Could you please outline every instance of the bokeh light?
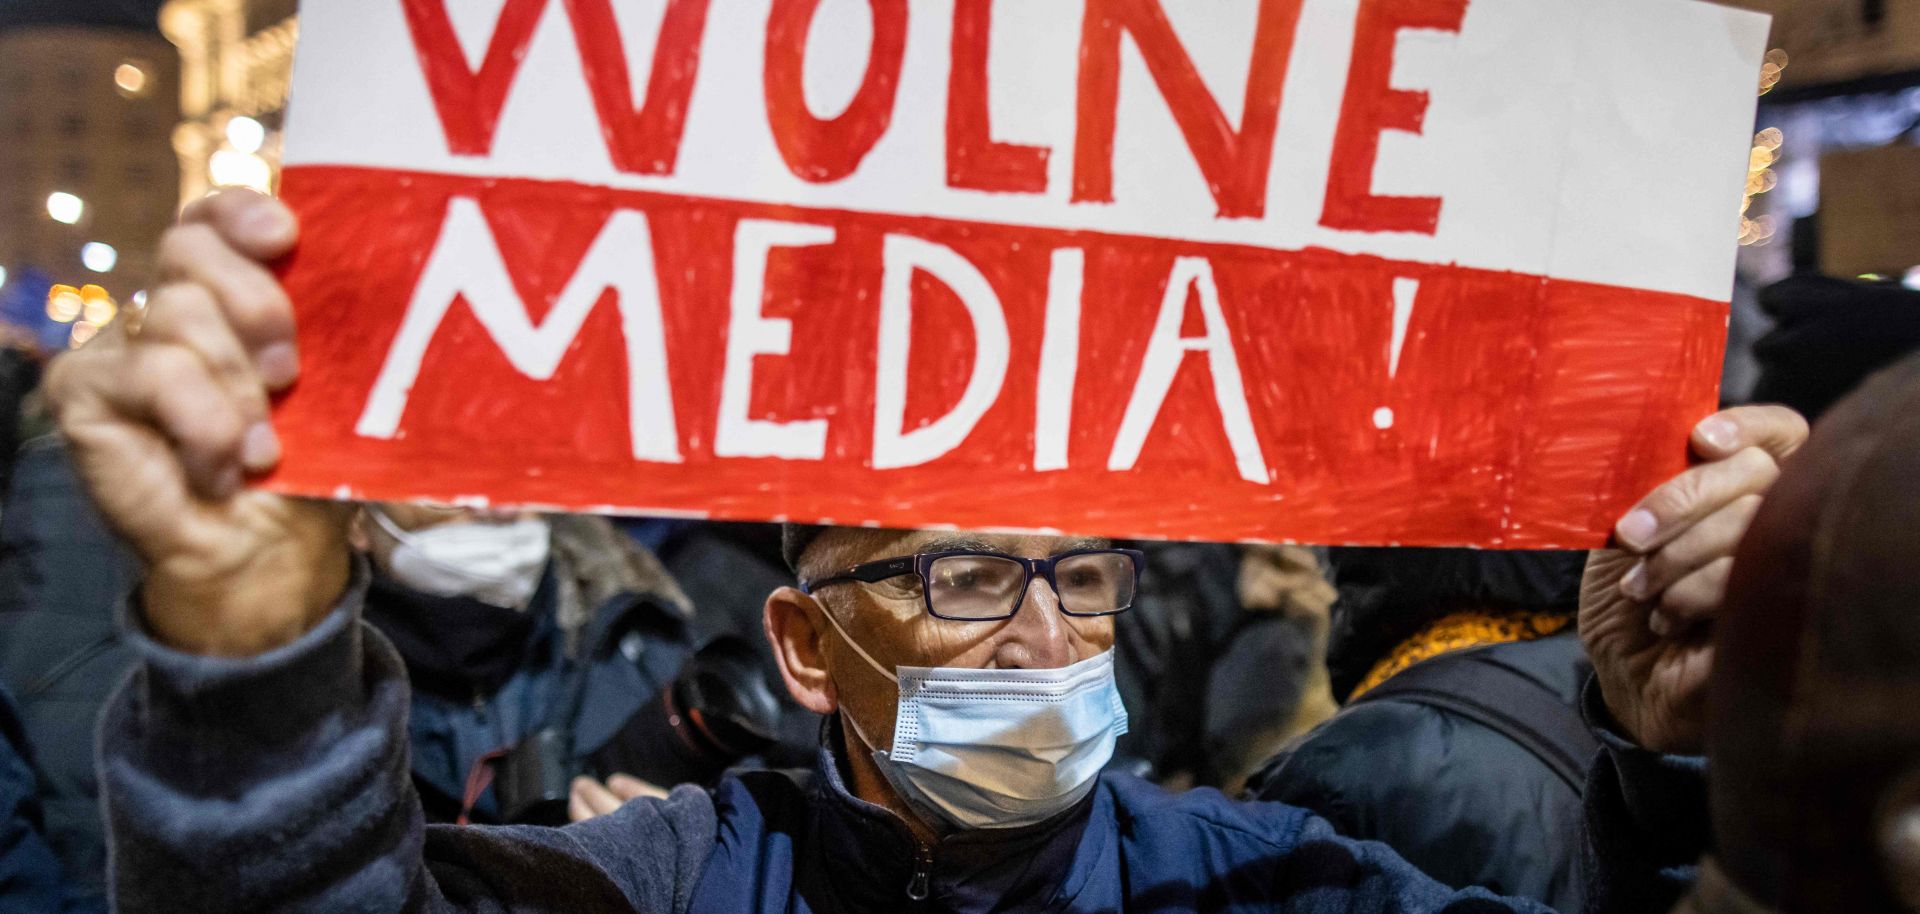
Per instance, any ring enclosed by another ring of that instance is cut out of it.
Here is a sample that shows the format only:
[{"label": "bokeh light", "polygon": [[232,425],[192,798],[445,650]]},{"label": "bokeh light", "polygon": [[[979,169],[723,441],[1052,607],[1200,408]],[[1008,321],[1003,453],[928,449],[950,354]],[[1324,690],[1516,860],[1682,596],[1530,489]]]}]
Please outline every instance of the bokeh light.
[{"label": "bokeh light", "polygon": [[49,318],[60,323],[71,323],[80,317],[84,309],[84,301],[79,290],[71,285],[53,285],[49,291],[48,302],[46,310]]},{"label": "bokeh light", "polygon": [[246,187],[265,193],[271,193],[272,167],[258,155],[231,150],[221,150],[214,153],[209,164],[209,176],[216,187]]},{"label": "bokeh light", "polygon": [[114,246],[99,242],[92,242],[83,246],[81,250],[82,263],[88,269],[97,273],[108,273],[114,270],[118,262],[118,253]]},{"label": "bokeh light", "polygon": [[258,153],[265,143],[266,131],[260,122],[249,116],[234,116],[227,122],[226,133],[228,141],[236,151],[250,155]]},{"label": "bokeh light", "polygon": [[77,224],[85,214],[85,204],[82,199],[71,193],[60,191],[50,195],[47,200],[47,210],[50,217],[59,222],[70,225]]},{"label": "bokeh light", "polygon": [[149,77],[143,68],[132,61],[121,63],[114,71],[114,83],[122,94],[132,98],[145,94],[149,84]]}]

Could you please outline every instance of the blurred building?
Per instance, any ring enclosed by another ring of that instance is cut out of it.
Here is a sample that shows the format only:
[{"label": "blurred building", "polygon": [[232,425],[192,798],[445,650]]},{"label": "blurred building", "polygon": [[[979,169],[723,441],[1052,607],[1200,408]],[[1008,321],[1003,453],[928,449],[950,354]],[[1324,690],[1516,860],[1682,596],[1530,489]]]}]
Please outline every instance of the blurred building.
[{"label": "blurred building", "polygon": [[180,101],[182,120],[172,137],[179,163],[181,199],[190,202],[221,186],[246,186],[270,193],[276,188],[280,151],[280,132],[291,74],[292,56],[297,33],[297,0],[171,0],[161,9],[161,29],[178,48],[181,65]]},{"label": "blurred building", "polygon": [[[130,29],[35,26],[0,30],[0,188],[0,282],[32,276],[78,288],[92,286],[88,300],[125,299],[144,287],[152,277],[155,243],[173,218],[178,200],[178,172],[168,139],[178,116],[178,59],[171,45],[158,35]],[[94,316],[111,315],[111,303],[93,307]],[[85,320],[78,312],[62,323],[77,325]]]}]

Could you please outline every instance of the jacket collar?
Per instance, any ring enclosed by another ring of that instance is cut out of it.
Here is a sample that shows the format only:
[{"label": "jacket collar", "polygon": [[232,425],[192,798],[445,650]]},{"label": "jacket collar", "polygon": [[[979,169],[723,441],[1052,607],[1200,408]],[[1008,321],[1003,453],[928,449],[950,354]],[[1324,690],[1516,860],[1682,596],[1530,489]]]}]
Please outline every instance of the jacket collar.
[{"label": "jacket collar", "polygon": [[899,910],[910,906],[909,888],[919,869],[926,868],[928,902],[938,909],[960,912],[1000,910],[1049,911],[1065,907],[1079,887],[1074,873],[1085,874],[1087,867],[1075,864],[1081,855],[1102,850],[1082,847],[1090,836],[1096,842],[1112,831],[1113,810],[1103,791],[1093,790],[1087,799],[1047,821],[1016,828],[971,830],[950,834],[931,846],[923,845],[896,813],[852,795],[842,775],[843,742],[836,715],[825,722],[811,789],[809,855],[817,858],[801,869],[825,882],[813,888],[826,890],[846,910]]}]

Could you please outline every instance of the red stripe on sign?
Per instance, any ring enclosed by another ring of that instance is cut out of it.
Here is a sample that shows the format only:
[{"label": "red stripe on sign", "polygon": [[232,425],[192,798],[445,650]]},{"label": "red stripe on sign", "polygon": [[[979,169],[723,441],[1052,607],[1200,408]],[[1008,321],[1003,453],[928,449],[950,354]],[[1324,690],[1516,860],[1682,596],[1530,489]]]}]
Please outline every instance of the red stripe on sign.
[{"label": "red stripe on sign", "polygon": [[276,407],[287,458],[268,487],[299,494],[455,500],[484,494],[497,504],[910,526],[1055,529],[1112,536],[1541,547],[1595,547],[1621,511],[1685,464],[1688,429],[1714,407],[1727,305],[1678,295],[1313,250],[1287,251],[670,196],[546,182],[299,166],[286,175],[286,197],[303,219],[303,243],[283,271],[299,316],[304,378]]}]

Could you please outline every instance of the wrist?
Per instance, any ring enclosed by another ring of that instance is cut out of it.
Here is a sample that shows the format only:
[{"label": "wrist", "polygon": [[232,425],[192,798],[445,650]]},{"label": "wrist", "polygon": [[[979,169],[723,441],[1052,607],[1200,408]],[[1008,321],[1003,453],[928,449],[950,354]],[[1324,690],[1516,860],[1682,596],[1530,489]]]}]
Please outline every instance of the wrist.
[{"label": "wrist", "polygon": [[223,657],[243,657],[257,655],[294,642],[326,618],[348,589],[352,569],[351,554],[343,539],[318,549],[294,547],[263,551],[220,573],[181,566],[200,564],[180,561],[154,566],[142,584],[139,603],[147,630],[158,643],[185,653]]}]

